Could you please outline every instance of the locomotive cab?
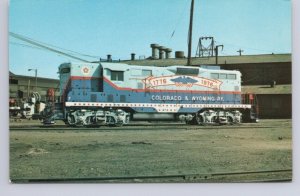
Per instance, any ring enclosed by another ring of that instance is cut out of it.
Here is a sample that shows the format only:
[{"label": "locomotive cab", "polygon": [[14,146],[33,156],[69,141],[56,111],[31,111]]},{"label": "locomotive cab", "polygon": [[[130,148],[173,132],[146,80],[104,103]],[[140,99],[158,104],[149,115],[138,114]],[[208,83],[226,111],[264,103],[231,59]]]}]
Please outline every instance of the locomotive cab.
[{"label": "locomotive cab", "polygon": [[71,73],[71,64],[69,63],[66,63],[62,64],[59,68],[59,73],[58,71],[59,75],[60,85],[59,87],[60,91],[60,95],[62,95],[61,99],[63,99],[60,101],[64,102],[65,100],[66,95],[67,91],[66,93],[69,84]]}]

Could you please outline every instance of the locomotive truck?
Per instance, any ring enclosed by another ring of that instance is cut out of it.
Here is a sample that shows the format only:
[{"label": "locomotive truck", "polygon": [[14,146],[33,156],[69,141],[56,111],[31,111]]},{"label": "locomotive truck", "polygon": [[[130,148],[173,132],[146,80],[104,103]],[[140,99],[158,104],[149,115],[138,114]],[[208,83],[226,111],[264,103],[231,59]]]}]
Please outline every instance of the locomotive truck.
[{"label": "locomotive truck", "polygon": [[257,109],[253,94],[242,96],[241,89],[241,72],[233,70],[212,69],[190,66],[168,66],[164,67],[129,65],[121,63],[102,63],[64,63],[59,66],[60,92],[60,103],[48,102],[47,108],[44,111],[44,124],[52,123],[56,120],[63,120],[67,125],[76,126],[98,126],[102,125],[117,126],[121,126],[135,120],[157,121],[166,120],[183,121],[189,124],[201,125],[212,124],[234,124],[251,121],[257,121]]}]

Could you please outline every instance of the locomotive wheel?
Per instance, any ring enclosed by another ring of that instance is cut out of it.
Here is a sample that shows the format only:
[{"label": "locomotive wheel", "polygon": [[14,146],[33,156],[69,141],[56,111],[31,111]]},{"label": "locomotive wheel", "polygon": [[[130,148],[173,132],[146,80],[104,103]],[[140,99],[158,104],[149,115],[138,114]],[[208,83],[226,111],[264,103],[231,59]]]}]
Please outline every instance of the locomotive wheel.
[{"label": "locomotive wheel", "polygon": [[79,127],[83,127],[85,125],[81,122],[79,123],[77,123],[76,126]]},{"label": "locomotive wheel", "polygon": [[193,120],[191,121],[186,121],[184,122],[188,125],[193,125]]},{"label": "locomotive wheel", "polygon": [[84,124],[85,127],[99,127],[97,126],[93,123],[94,119],[93,117],[89,116],[87,117],[86,118]]},{"label": "locomotive wheel", "polygon": [[110,126],[114,126],[115,124],[115,119],[112,117],[111,116],[107,116],[107,124]]},{"label": "locomotive wheel", "polygon": [[122,121],[116,122],[116,121],[112,116],[108,116],[107,118],[107,122],[108,126],[113,126],[120,127],[124,124],[123,123]]},{"label": "locomotive wheel", "polygon": [[203,117],[198,114],[196,115],[195,116],[195,120],[198,126],[199,125],[204,125],[204,122]]},{"label": "locomotive wheel", "polygon": [[119,127],[123,126],[123,122],[119,122],[114,125],[114,126]]},{"label": "locomotive wheel", "polygon": [[69,126],[76,126],[75,123],[75,117],[73,115],[69,114],[68,113],[67,120],[68,121],[66,121]]},{"label": "locomotive wheel", "polygon": [[187,124],[196,125],[204,125],[204,122],[203,117],[198,114],[196,114],[193,119],[192,121],[188,122],[187,123]]},{"label": "locomotive wheel", "polygon": [[228,116],[227,119],[228,124],[231,125],[235,124],[233,121],[232,117]]},{"label": "locomotive wheel", "polygon": [[130,118],[129,114],[127,117],[126,115],[125,124],[129,124]]}]

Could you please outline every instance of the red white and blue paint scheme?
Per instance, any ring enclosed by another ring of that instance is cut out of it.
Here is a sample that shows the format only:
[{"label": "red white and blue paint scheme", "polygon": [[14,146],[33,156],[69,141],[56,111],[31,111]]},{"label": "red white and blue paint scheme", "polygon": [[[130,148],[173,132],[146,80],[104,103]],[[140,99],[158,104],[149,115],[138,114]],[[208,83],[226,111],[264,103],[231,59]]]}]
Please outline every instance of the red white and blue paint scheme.
[{"label": "red white and blue paint scheme", "polygon": [[237,71],[214,69],[206,69],[198,67],[178,66],[159,67],[155,66],[147,66],[129,65],[121,63],[65,63],[59,66],[60,88],[61,99],[63,106],[65,122],[70,125],[98,125],[102,124],[117,125],[129,124],[129,120],[178,120],[185,121],[189,124],[204,124],[209,123],[227,124],[240,123],[242,120],[242,116],[245,111],[251,112],[252,104],[242,104],[241,87],[241,73]]}]

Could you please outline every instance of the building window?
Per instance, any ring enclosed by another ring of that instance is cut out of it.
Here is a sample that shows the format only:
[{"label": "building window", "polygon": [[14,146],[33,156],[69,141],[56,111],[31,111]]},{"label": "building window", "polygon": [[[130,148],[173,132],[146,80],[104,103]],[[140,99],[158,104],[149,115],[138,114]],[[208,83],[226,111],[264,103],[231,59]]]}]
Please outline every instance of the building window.
[{"label": "building window", "polygon": [[111,71],[111,80],[114,81],[124,81],[124,72],[122,71]]},{"label": "building window", "polygon": [[12,84],[18,84],[18,80],[14,79],[9,79],[9,83]]}]

